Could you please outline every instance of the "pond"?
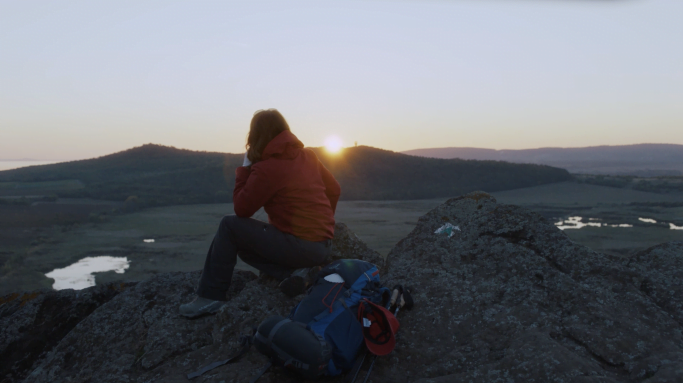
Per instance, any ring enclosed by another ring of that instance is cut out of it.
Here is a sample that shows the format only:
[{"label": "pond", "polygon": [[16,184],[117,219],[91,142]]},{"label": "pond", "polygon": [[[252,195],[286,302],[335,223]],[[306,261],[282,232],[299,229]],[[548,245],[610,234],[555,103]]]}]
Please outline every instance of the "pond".
[{"label": "pond", "polygon": [[[656,224],[657,222],[656,220],[649,218],[645,218],[639,217],[638,219],[643,222],[648,223]],[[677,226],[673,223],[668,223],[670,230],[683,230],[683,226]]]},{"label": "pond", "polygon": [[121,274],[130,267],[130,261],[125,257],[99,256],[94,257],[87,257],[80,260],[79,261],[64,268],[56,269],[46,274],[47,277],[55,280],[52,287],[56,290],[69,289],[80,290],[88,287],[95,286],[95,277],[94,273],[112,271]]},{"label": "pond", "polygon": [[568,217],[567,219],[561,220],[555,223],[555,226],[561,230],[572,229],[580,229],[584,227],[622,227],[624,228],[633,227],[633,225],[625,224],[610,224],[598,222],[594,222],[601,220],[598,218],[588,218],[589,222],[582,222],[583,217],[577,216],[572,217]]},{"label": "pond", "polygon": [[[572,229],[580,229],[586,227],[619,227],[628,228],[633,227],[633,225],[627,224],[609,224],[595,221],[601,221],[601,218],[588,218],[588,222],[583,222],[583,217],[577,216],[572,216],[554,223],[554,225],[561,230]],[[639,217],[638,220],[645,223],[655,224],[659,223],[655,219],[649,218]],[[668,223],[670,230],[683,230],[683,226],[677,226],[672,223]]]}]

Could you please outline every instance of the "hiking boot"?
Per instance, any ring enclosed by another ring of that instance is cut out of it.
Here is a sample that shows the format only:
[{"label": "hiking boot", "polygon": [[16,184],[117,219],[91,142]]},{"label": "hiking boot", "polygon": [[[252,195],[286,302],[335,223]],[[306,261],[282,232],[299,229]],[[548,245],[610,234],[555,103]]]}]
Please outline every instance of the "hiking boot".
[{"label": "hiking boot", "polygon": [[184,316],[188,318],[194,318],[206,314],[212,314],[217,312],[226,302],[222,301],[218,301],[200,297],[196,297],[193,301],[185,304],[180,305],[179,309],[180,315]]},{"label": "hiking boot", "polygon": [[280,290],[286,295],[292,298],[298,295],[305,293],[307,287],[312,284],[321,268],[320,266],[313,266],[315,267],[298,269],[293,272],[291,276],[283,280],[279,285]]}]

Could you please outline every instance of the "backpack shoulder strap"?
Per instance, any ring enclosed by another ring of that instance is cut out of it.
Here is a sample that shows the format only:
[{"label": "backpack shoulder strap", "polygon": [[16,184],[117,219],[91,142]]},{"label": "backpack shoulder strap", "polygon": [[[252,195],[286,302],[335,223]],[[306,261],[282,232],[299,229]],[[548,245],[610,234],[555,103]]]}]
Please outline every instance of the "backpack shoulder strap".
[{"label": "backpack shoulder strap", "polygon": [[360,291],[365,287],[368,282],[372,281],[372,279],[368,273],[367,272],[363,272],[359,277],[344,294],[347,298],[352,296],[355,292]]}]

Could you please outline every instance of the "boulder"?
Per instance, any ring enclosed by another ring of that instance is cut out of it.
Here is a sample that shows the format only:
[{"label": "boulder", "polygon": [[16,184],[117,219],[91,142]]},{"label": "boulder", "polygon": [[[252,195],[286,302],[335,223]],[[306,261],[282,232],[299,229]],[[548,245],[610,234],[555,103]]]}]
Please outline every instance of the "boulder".
[{"label": "boulder", "polygon": [[56,345],[82,320],[103,304],[107,302],[124,290],[134,285],[134,283],[114,283],[109,285],[99,286],[79,291],[69,290],[61,291],[43,290],[26,293],[15,293],[0,297],[0,367],[0,382],[10,382],[22,380],[30,370],[35,361],[44,356],[45,352]]},{"label": "boulder", "polygon": [[343,223],[336,223],[335,228],[335,234],[333,239],[331,248],[332,252],[332,260],[345,259],[360,259],[375,264],[382,272],[384,265],[384,258],[376,251],[371,249],[354,233]]},{"label": "boulder", "polygon": [[638,275],[640,282],[639,289],[661,308],[672,316],[683,327],[683,242],[670,242],[655,246],[638,253],[632,257],[623,261],[624,265]]},{"label": "boulder", "polygon": [[[683,339],[680,319],[682,257],[680,243],[659,246],[638,255],[629,263],[596,252],[575,243],[540,215],[516,206],[498,204],[489,194],[478,192],[450,200],[420,218],[417,227],[389,253],[386,284],[412,284],[416,303],[414,311],[400,313],[401,327],[394,356],[378,360],[377,373],[387,381],[406,382],[667,382],[683,381]],[[452,235],[435,233],[446,224],[459,227]]]},{"label": "boulder", "polygon": [[[160,274],[125,291],[97,309],[70,331],[48,355],[36,365],[26,381],[31,382],[84,382],[88,381],[107,382],[168,381],[185,380],[183,374],[213,358],[220,356],[235,344],[223,333],[231,333],[242,324],[243,313],[252,309],[242,304],[243,300],[251,294],[246,291],[262,288],[256,282],[256,275],[246,271],[236,271],[233,277],[234,282],[228,294],[234,297],[220,314],[189,320],[178,315],[178,305],[192,299],[201,272],[180,272]],[[288,305],[283,298],[278,305]],[[271,289],[266,296],[274,295]],[[258,286],[248,287],[252,282]]]},{"label": "boulder", "polygon": [[[12,357],[3,360],[4,383],[19,381],[27,375],[26,382],[108,382],[187,381],[186,374],[214,361],[229,358],[239,347],[240,336],[250,334],[268,316],[277,314],[286,316],[303,296],[291,300],[277,289],[278,282],[268,277],[257,278],[252,272],[236,270],[226,304],[216,315],[190,320],[178,315],[178,306],[192,299],[201,272],[181,272],[160,274],[148,280],[136,283],[103,285],[78,291],[69,290],[16,294],[4,297],[0,306],[0,322],[3,326],[0,351]],[[253,349],[238,362],[210,372],[195,381],[248,381],[268,360]],[[343,224],[338,224],[332,246],[334,258],[354,258],[379,263],[382,259]],[[16,352],[21,347],[26,348],[45,338],[52,340],[32,346],[29,357]],[[265,375],[264,380],[284,378],[281,371],[274,370]],[[5,367],[5,360],[13,361],[12,367]]]}]

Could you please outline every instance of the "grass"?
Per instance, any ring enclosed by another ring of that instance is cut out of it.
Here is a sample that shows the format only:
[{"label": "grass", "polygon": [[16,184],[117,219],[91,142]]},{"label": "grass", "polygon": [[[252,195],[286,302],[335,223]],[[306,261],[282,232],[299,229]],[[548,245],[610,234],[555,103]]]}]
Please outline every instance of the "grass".
[{"label": "grass", "polygon": [[[125,274],[105,273],[97,274],[96,279],[98,283],[120,279],[141,280],[160,272],[197,270],[202,268],[209,245],[222,216],[233,213],[232,203],[157,207],[121,215],[112,215],[103,221],[86,220],[71,226],[59,225],[36,227],[7,227],[0,232],[0,262],[6,266],[0,273],[0,294],[51,286],[51,280],[45,277],[44,273],[67,266],[85,257],[101,255],[124,256],[133,262]],[[599,218],[604,222],[633,224],[634,228],[598,228],[590,227],[577,230],[566,230],[567,235],[575,241],[597,250],[616,255],[626,255],[665,241],[683,240],[683,231],[670,230],[663,225],[653,225],[638,221],[639,217],[650,218],[683,226],[683,194],[661,194],[576,183],[562,183],[508,191],[492,193],[500,203],[520,205],[535,211],[550,219],[572,216]],[[372,248],[384,255],[413,229],[419,217],[446,200],[441,198],[429,200],[399,201],[340,201],[336,215],[337,221],[345,223]],[[86,204],[97,205],[92,201],[60,201],[54,205],[73,203],[85,209]],[[258,219],[268,220],[262,209],[254,216]],[[238,260],[238,268],[250,268]],[[154,239],[155,243],[144,243],[143,239]]]},{"label": "grass", "polygon": [[[520,205],[535,211],[549,219],[560,217],[577,216],[598,219],[602,222],[612,224],[631,224],[633,228],[591,227],[564,230],[572,240],[596,250],[618,256],[627,256],[654,245],[669,241],[683,241],[683,231],[669,230],[668,222],[683,225],[683,193],[674,193],[664,194],[594,185],[574,183],[559,183],[555,184],[495,193],[498,202]],[[660,224],[654,225],[640,221],[639,218],[653,218]]]},{"label": "grass", "polygon": [[562,206],[571,205],[592,205],[618,203],[645,202],[674,202],[683,201],[683,193],[675,194],[660,194],[628,189],[622,189],[605,186],[594,185],[571,182],[564,182],[528,188],[523,188],[492,193],[499,202],[522,205],[545,204],[553,204]]},{"label": "grass", "polygon": [[[95,279],[100,283],[117,279],[140,280],[160,272],[201,269],[208,249],[219,222],[224,215],[233,213],[233,204],[201,204],[151,208],[128,214],[111,216],[109,221],[97,223],[83,222],[66,230],[60,225],[42,228],[25,237],[23,244],[12,246],[22,256],[14,256],[7,266],[12,269],[0,274],[0,294],[16,291],[18,285],[23,290],[51,286],[51,280],[43,275],[56,268],[62,268],[85,257],[102,255],[125,256],[133,262],[124,275],[112,273],[99,273]],[[397,242],[411,231],[420,216],[446,199],[432,200],[373,202],[355,202],[343,201],[338,204],[337,221],[345,223],[371,247],[386,255]],[[266,213],[262,210],[255,215],[256,219],[267,220]],[[251,269],[247,265],[238,260],[238,268]],[[143,239],[154,239],[155,243],[144,243]]]}]

